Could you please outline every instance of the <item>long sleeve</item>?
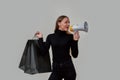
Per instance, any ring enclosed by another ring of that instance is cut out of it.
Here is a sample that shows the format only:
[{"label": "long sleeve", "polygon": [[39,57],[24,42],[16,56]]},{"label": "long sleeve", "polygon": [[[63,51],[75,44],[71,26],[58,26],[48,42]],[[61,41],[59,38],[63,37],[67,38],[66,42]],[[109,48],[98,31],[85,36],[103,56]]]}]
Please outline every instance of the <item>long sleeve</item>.
[{"label": "long sleeve", "polygon": [[39,42],[40,50],[43,56],[44,55],[47,53],[48,53],[50,46],[50,36],[48,35],[45,43],[43,40],[43,38],[39,38]]},{"label": "long sleeve", "polygon": [[71,53],[74,58],[76,58],[78,55],[78,41],[73,40],[73,36],[72,35],[71,43],[70,47],[71,45]]}]

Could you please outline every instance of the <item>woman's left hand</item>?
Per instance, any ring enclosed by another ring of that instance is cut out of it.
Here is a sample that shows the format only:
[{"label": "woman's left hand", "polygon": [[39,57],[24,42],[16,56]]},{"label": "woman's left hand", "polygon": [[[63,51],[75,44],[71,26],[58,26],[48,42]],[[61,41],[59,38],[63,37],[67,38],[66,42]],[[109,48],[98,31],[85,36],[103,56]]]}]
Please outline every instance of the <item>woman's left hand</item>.
[{"label": "woman's left hand", "polygon": [[75,41],[79,40],[80,36],[78,31],[76,31],[73,35],[73,37]]}]

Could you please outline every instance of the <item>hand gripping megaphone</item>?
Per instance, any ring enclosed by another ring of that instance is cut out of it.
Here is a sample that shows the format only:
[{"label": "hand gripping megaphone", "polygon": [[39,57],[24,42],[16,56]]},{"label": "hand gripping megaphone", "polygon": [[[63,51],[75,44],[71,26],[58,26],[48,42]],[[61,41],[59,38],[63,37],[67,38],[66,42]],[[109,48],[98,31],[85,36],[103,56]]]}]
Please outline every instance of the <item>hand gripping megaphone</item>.
[{"label": "hand gripping megaphone", "polygon": [[76,24],[70,26],[68,31],[72,33],[78,31],[83,31],[88,32],[88,23],[85,21],[84,23],[80,25]]}]

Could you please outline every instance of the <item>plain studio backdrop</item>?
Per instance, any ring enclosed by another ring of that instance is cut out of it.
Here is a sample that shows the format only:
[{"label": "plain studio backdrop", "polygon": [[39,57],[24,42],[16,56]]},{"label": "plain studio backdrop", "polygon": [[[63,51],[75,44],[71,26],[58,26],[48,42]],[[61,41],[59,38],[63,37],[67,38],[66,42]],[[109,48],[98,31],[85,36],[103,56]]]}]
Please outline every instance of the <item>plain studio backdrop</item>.
[{"label": "plain studio backdrop", "polygon": [[[27,40],[32,38],[35,32],[38,31],[42,32],[44,37],[44,41],[46,40],[46,36],[50,33],[53,33],[55,26],[55,22],[58,16],[62,15],[66,15],[70,18],[71,24],[80,24],[84,22],[85,21],[87,21],[89,25],[89,29],[88,33],[80,31],[80,39],[78,44],[79,46],[79,54],[78,58],[74,59],[73,57],[73,61],[76,69],[77,75],[77,80],[120,80],[120,34],[120,19],[119,0],[0,0],[0,80],[47,80],[50,74],[51,73],[47,73],[32,75],[26,74],[21,70],[18,67],[20,61],[22,56],[23,51],[25,47]],[[50,49],[50,54],[52,58],[52,54]]]}]

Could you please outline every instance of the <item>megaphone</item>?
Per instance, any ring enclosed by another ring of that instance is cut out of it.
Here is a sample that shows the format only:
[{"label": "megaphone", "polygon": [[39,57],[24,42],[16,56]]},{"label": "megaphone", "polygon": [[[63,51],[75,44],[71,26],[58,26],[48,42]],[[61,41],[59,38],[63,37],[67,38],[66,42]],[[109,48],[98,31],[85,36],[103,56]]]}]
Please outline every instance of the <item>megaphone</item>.
[{"label": "megaphone", "polygon": [[70,26],[68,31],[72,33],[78,31],[83,31],[88,32],[88,23],[85,21],[84,23],[80,25],[76,24]]}]

